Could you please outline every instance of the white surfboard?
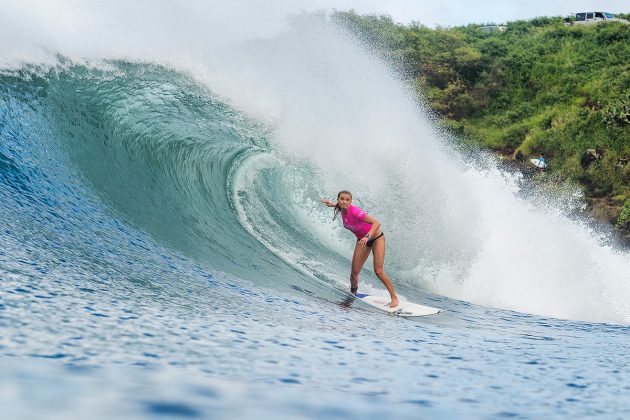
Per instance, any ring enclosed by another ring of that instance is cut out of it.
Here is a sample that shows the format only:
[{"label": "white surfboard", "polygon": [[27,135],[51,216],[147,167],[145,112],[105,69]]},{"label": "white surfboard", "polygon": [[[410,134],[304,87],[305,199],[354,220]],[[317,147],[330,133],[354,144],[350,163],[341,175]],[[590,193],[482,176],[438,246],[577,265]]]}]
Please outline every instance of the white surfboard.
[{"label": "white surfboard", "polygon": [[389,308],[390,298],[383,297],[364,294],[359,294],[354,295],[362,301],[374,307],[397,316],[408,317],[412,317],[432,315],[439,313],[442,311],[441,309],[403,301],[399,301],[399,305],[394,308]]},{"label": "white surfboard", "polygon": [[540,160],[541,159],[530,159],[530,162],[535,166],[542,169],[546,168],[546,166],[547,166],[545,162]]}]

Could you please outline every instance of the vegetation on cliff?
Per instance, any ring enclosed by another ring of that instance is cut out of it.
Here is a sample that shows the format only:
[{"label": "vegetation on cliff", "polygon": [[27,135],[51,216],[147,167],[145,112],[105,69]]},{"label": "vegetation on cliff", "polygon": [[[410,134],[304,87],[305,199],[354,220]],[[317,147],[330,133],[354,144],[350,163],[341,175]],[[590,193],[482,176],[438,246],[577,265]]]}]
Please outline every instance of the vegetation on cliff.
[{"label": "vegetation on cliff", "polygon": [[444,125],[455,131],[465,140],[518,160],[537,156],[543,152],[551,172],[558,178],[575,181],[583,186],[589,203],[605,203],[607,218],[619,227],[628,227],[630,223],[630,84],[630,25],[611,23],[595,25],[564,25],[562,17],[545,17],[507,23],[503,27],[475,25],[451,28],[429,28],[420,24],[402,25],[385,16],[361,16],[351,12],[336,12],[332,17],[377,48],[389,59],[398,63],[406,76]]}]

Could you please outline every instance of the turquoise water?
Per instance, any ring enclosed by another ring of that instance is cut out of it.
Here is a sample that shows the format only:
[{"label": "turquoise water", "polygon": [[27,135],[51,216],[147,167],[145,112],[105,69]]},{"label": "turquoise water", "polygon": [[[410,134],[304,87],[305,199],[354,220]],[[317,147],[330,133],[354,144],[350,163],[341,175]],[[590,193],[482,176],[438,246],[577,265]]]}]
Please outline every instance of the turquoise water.
[{"label": "turquoise water", "polygon": [[[437,316],[415,319],[391,317],[349,299],[345,293],[352,238],[330,222],[330,213],[316,205],[319,198],[332,195],[319,169],[307,161],[290,159],[276,150],[273,127],[243,113],[186,74],[155,65],[114,60],[98,67],[66,64],[50,68],[25,67],[1,73],[0,84],[0,400],[7,418],[118,418],[262,416],[272,418],[373,418],[397,415],[408,417],[629,417],[628,326],[598,322],[571,321],[483,306],[445,297],[411,281],[396,281],[399,293],[409,300],[446,309]],[[382,292],[376,279],[367,269],[362,276],[362,290]],[[410,277],[393,255],[387,268],[394,279]]]}]

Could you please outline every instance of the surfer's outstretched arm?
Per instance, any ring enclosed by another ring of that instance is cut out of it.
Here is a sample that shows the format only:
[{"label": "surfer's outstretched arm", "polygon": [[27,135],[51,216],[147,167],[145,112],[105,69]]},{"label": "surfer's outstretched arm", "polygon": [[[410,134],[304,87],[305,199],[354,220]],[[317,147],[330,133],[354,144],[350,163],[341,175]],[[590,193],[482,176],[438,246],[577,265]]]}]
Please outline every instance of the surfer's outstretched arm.
[{"label": "surfer's outstretched arm", "polygon": [[329,207],[335,207],[336,205],[336,203],[333,203],[331,200],[323,199],[319,201],[322,203],[323,203]]}]

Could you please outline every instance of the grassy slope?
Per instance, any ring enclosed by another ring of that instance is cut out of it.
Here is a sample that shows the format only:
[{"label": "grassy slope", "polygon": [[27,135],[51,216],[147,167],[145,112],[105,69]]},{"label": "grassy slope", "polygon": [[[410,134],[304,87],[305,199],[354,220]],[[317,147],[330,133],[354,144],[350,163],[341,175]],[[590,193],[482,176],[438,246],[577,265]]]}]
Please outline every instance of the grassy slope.
[{"label": "grassy slope", "polygon": [[[333,17],[380,49],[384,55],[399,63],[410,81],[445,124],[457,132],[466,140],[516,159],[523,159],[543,153],[556,178],[571,180],[583,185],[587,199],[592,203],[605,203],[607,219],[617,219],[619,227],[630,228],[630,150],[630,26],[613,23],[589,26],[564,26],[561,18],[545,18],[507,23],[507,31],[487,33],[479,30],[479,24],[463,27],[430,29],[421,25],[401,26],[385,16],[360,16],[353,13],[338,12]],[[594,149],[598,158],[589,162],[587,149]]]}]

